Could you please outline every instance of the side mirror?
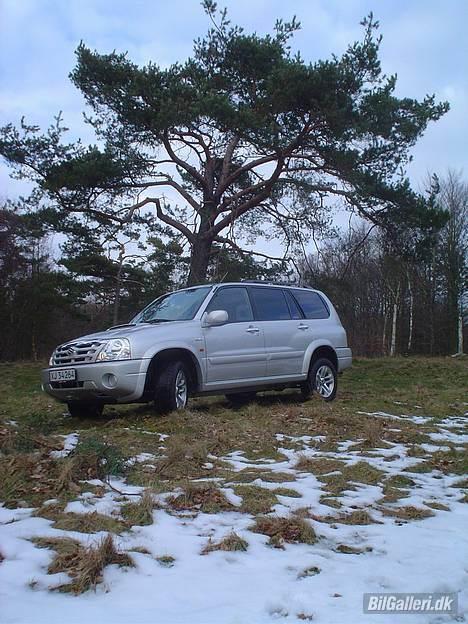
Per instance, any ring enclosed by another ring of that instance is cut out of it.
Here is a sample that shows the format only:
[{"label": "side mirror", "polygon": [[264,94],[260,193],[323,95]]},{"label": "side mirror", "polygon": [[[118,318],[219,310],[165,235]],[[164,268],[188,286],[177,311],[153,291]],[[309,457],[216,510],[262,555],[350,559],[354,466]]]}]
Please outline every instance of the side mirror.
[{"label": "side mirror", "polygon": [[219,326],[224,324],[228,322],[228,315],[227,311],[223,310],[213,310],[206,315],[204,319],[203,326],[208,327],[215,326]]}]

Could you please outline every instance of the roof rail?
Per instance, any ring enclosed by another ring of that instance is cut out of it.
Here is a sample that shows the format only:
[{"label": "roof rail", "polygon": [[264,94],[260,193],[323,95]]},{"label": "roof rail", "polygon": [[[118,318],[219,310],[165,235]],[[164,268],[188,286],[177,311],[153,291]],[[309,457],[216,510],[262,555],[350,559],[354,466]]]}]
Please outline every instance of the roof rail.
[{"label": "roof rail", "polygon": [[242,279],[241,282],[243,283],[250,284],[271,285],[289,287],[297,287],[295,288],[301,287],[295,282],[280,282],[274,281],[258,280]]}]

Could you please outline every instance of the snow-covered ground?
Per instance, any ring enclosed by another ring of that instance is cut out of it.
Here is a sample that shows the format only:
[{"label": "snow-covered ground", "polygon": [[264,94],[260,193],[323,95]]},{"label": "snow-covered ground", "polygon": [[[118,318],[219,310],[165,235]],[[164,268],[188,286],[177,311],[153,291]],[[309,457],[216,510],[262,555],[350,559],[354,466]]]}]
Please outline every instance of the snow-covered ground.
[{"label": "snow-covered ground", "polygon": [[[101,540],[104,534],[86,534],[54,529],[50,520],[32,516],[33,509],[0,509],[0,552],[5,559],[0,564],[0,623],[49,624],[68,622],[154,624],[228,624],[314,621],[329,624],[355,623],[384,624],[400,621],[429,624],[454,621],[450,616],[408,615],[364,615],[361,608],[364,592],[458,592],[459,614],[456,622],[468,620],[468,506],[462,499],[464,491],[455,485],[463,477],[439,472],[405,473],[415,482],[408,496],[385,507],[411,506],[434,512],[432,517],[408,522],[382,514],[381,486],[360,484],[338,496],[342,506],[338,511],[318,501],[325,492],[323,483],[311,472],[300,472],[294,467],[299,457],[339,459],[351,465],[362,460],[392,476],[418,463],[420,458],[408,456],[406,445],[398,443],[364,454],[353,448],[359,440],[342,440],[339,452],[321,451],[318,439],[307,436],[292,438],[277,432],[278,449],[286,458],[281,461],[264,460],[248,461],[241,449],[224,458],[235,472],[248,467],[291,474],[291,482],[274,483],[257,480],[252,483],[266,488],[293,487],[302,497],[279,496],[274,512],[285,517],[296,509],[307,507],[315,518],[366,509],[376,522],[365,526],[309,520],[319,538],[316,544],[286,544],[283,550],[266,545],[269,537],[250,531],[254,516],[235,511],[212,514],[175,514],[156,508],[152,526],[137,526],[115,538],[116,544],[125,552],[141,546],[150,554],[131,552],[135,568],[106,567],[103,583],[78,597],[48,590],[67,580],[65,575],[46,574],[54,552],[36,547],[29,538],[68,536],[87,544]],[[427,453],[446,448],[447,444],[466,449],[466,419],[446,417],[430,436],[435,445],[425,445]],[[102,498],[88,493],[68,505],[66,511],[117,514],[124,499],[110,487]],[[218,540],[234,531],[248,542],[247,552],[216,551],[204,555],[200,554],[209,539]],[[374,413],[369,418],[389,418],[395,428],[408,419],[423,425],[428,418]],[[234,494],[231,483],[224,482],[222,489],[232,504],[239,505],[242,499]],[[137,493],[142,489],[115,479],[113,486],[122,491]],[[74,448],[78,435],[66,437],[64,455]],[[345,554],[337,549],[341,545],[357,548],[361,554]],[[163,566],[157,558],[168,555],[174,558],[173,566]],[[153,461],[154,456],[143,453],[132,461]],[[429,509],[430,501],[446,506],[449,510]],[[154,498],[164,503],[165,494]]]}]

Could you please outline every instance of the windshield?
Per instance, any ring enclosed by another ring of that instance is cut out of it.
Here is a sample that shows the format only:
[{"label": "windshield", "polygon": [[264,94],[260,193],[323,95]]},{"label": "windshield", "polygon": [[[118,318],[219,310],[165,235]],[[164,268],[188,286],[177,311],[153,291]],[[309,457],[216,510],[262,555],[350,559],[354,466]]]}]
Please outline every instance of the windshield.
[{"label": "windshield", "polygon": [[178,291],[167,295],[160,298],[150,304],[132,320],[132,323],[140,323],[144,322],[155,323],[169,321],[181,321],[193,319],[201,305],[211,288],[211,286],[204,286]]}]

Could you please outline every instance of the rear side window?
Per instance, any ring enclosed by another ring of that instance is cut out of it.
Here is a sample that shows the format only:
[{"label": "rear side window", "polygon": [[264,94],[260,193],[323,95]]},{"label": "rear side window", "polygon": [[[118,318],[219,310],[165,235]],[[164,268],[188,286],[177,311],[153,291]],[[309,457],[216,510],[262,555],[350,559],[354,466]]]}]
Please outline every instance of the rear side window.
[{"label": "rear side window", "polygon": [[306,318],[309,319],[324,319],[329,317],[329,311],[323,299],[316,293],[303,290],[293,290],[294,297],[295,297],[303,311]]},{"label": "rear side window", "polygon": [[253,313],[248,294],[247,289],[243,287],[226,287],[217,291],[206,308],[206,312],[210,312],[216,310],[225,310],[228,314],[228,321],[231,322],[253,321]]},{"label": "rear side window", "polygon": [[289,306],[292,319],[301,319],[304,317],[303,316],[298,304],[294,298],[288,290],[284,291]]},{"label": "rear side window", "polygon": [[278,288],[255,288],[254,286],[251,290],[258,320],[262,321],[277,320],[290,320],[291,318],[290,312],[283,291]]}]

